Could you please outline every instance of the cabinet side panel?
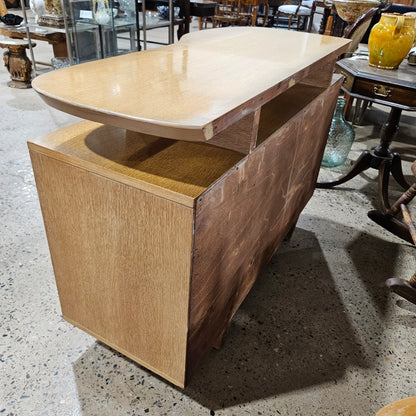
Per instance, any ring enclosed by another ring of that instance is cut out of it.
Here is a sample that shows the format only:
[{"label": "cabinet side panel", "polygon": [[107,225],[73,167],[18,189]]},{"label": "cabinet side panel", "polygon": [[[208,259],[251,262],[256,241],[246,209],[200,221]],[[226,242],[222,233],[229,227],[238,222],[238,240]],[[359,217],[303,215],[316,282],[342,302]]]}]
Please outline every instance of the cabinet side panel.
[{"label": "cabinet side panel", "polygon": [[178,385],[183,386],[184,381],[189,294],[190,260],[192,246],[193,210],[184,206],[108,179],[35,152],[30,152],[62,309],[64,318],[148,368]]},{"label": "cabinet side panel", "polygon": [[339,79],[274,133],[241,162],[224,178],[199,198],[196,205],[194,261],[191,284],[190,321],[188,355],[188,370],[192,370],[212,346],[219,345],[233,315],[249,291],[263,266],[271,257],[279,244],[295,224],[299,215],[313,193],[340,83]]}]

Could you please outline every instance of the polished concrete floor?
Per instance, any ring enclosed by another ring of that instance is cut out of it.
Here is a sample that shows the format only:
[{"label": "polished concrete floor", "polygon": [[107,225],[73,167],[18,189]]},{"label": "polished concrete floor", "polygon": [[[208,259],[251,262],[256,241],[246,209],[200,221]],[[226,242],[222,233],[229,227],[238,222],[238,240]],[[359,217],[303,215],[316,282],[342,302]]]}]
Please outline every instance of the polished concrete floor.
[{"label": "polished concrete floor", "polygon": [[[292,238],[278,249],[235,316],[222,349],[211,353],[183,392],[68,323],[62,318],[26,141],[75,122],[75,118],[48,107],[33,90],[18,90],[7,87],[8,73],[0,68],[0,219],[0,416],[58,415],[75,416],[155,415],[200,415],[371,416],[382,407],[401,398],[416,395],[416,360],[414,354],[416,339],[416,306],[389,292],[383,282],[390,277],[410,278],[416,269],[414,248],[383,230],[367,218],[367,211],[378,206],[376,171],[369,170],[338,189],[316,191],[300,218]],[[356,127],[356,139],[349,159],[355,159],[361,150],[377,143],[380,127],[388,113],[386,108],[375,106],[367,111],[363,125]],[[416,122],[411,113],[403,113],[399,137],[392,146],[403,154],[405,173],[411,182],[410,162],[416,158]],[[321,177],[336,177],[348,164],[340,168],[321,170]],[[35,53],[44,59],[52,52],[39,42]],[[392,182],[393,196],[401,192]]]}]

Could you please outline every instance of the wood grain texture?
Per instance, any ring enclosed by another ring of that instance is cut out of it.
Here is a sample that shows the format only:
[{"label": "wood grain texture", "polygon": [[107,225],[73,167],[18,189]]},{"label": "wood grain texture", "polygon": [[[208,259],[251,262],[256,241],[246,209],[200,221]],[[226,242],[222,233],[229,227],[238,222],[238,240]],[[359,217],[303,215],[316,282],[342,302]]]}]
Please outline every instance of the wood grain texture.
[{"label": "wood grain texture", "polygon": [[331,81],[334,70],[334,63],[339,55],[338,56],[337,52],[330,55],[327,59],[323,60],[313,63],[309,66],[308,70],[301,82],[304,85],[311,85],[317,87],[325,88],[328,87]]},{"label": "wood grain texture", "polygon": [[261,112],[257,141],[257,145],[263,142],[279,129],[300,111],[301,111],[315,99],[319,95],[325,91],[325,89],[314,86],[302,84],[298,84],[286,91],[278,97],[272,100],[262,107]]},{"label": "wood grain texture", "polygon": [[194,199],[216,181],[237,163],[244,156],[232,151],[218,148],[208,144],[177,141],[138,133],[115,127],[107,126],[92,122],[84,121],[32,141],[28,143],[28,148],[127,185],[132,186],[185,205],[190,207],[194,206]]},{"label": "wood grain texture", "polygon": [[[213,187],[209,189],[197,199],[195,225],[194,261],[192,271],[187,363],[187,377],[211,347],[218,344],[232,317],[252,286],[262,267],[270,258],[279,244],[294,224],[313,192],[341,80],[338,76],[332,86],[321,94],[291,118],[244,159]],[[282,101],[280,109],[284,110],[287,104]],[[279,107],[276,101],[274,108],[277,114]],[[302,101],[302,93],[297,98]]]},{"label": "wood grain texture", "polygon": [[259,109],[254,112],[246,116],[225,130],[213,137],[208,143],[223,148],[246,154],[250,153],[256,146],[259,122],[261,110]]},{"label": "wood grain texture", "polygon": [[193,210],[176,203],[75,167],[32,150],[31,157],[63,314],[66,319],[165,378],[182,387],[185,381],[185,361],[187,334],[189,287],[193,230]]},{"label": "wood grain texture", "polygon": [[[263,107],[261,113],[250,117],[250,124],[259,118],[258,145],[248,156],[206,144],[182,142],[150,136],[89,122],[83,122],[61,130],[29,144],[30,151],[64,318],[75,325],[180,387],[184,387],[196,366],[212,346],[219,346],[232,317],[254,282],[261,268],[293,225],[313,191],[340,82],[340,76],[329,90],[311,86],[294,86]],[[204,185],[184,195],[196,181]],[[176,146],[180,146],[167,158],[158,153],[170,152]],[[172,176],[182,185],[171,185]],[[201,157],[198,163],[188,160]]]},{"label": "wood grain texture", "polygon": [[152,135],[190,141],[205,141],[211,138],[311,74],[309,67],[315,63],[333,65],[334,55],[340,55],[347,47],[349,40],[307,33],[254,27],[235,27],[196,32],[184,36],[179,43],[165,47],[82,64],[41,75],[34,80],[33,86],[49,104],[61,110],[80,117]]}]

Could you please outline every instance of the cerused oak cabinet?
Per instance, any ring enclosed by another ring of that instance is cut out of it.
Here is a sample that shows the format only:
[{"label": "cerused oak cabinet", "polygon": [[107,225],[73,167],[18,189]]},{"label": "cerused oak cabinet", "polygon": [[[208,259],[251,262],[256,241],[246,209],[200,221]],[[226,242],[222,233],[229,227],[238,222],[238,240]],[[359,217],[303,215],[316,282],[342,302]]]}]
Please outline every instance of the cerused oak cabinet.
[{"label": "cerused oak cabinet", "polygon": [[70,67],[36,78],[33,84],[48,104],[88,120],[28,142],[63,314],[65,319],[176,385],[184,387],[193,371],[211,348],[219,346],[232,317],[247,294],[263,266],[292,227],[313,192],[340,83],[340,77],[332,77],[333,64],[349,43],[345,39],[262,28],[226,28],[187,34],[175,45]]}]

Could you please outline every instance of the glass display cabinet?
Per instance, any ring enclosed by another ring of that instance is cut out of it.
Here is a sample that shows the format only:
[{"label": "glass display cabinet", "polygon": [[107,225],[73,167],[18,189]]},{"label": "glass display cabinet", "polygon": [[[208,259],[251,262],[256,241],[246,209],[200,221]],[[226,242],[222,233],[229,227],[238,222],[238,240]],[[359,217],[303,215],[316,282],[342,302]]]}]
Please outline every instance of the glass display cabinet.
[{"label": "glass display cabinet", "polygon": [[[100,59],[132,52],[147,48],[147,43],[169,44],[174,42],[174,25],[184,25],[185,18],[180,17],[184,8],[175,6],[172,0],[166,1],[150,0],[146,2],[142,0],[64,0],[64,13],[70,59],[75,64],[93,60]],[[150,40],[146,34],[148,30],[167,27],[166,43],[159,39]]]},{"label": "glass display cabinet", "polygon": [[73,64],[99,59],[131,52],[138,50],[138,41],[136,19],[136,6],[134,0],[123,0],[119,2],[112,0],[64,0],[64,12],[68,45],[71,59]]}]

